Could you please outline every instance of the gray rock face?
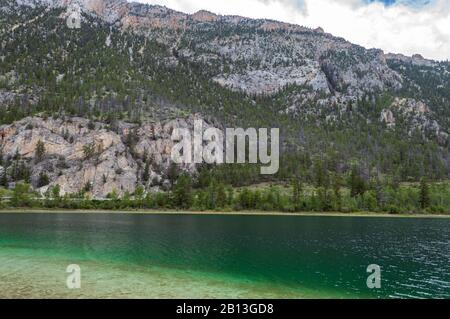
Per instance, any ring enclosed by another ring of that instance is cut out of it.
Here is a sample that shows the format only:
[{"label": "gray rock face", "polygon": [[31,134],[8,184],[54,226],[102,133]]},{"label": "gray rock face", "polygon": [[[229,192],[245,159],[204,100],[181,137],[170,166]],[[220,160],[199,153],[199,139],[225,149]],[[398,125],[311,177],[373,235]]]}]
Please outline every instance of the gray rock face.
[{"label": "gray rock face", "polygon": [[432,67],[436,65],[437,64],[436,62],[432,60],[428,60],[419,55],[414,55],[411,57],[405,56],[401,54],[386,54],[385,56],[386,60],[388,60],[399,61],[413,64],[421,66],[425,66]]},{"label": "gray rock face", "polygon": [[[60,185],[62,195],[78,193],[84,189],[89,189],[90,195],[96,198],[103,198],[115,190],[120,196],[126,192],[133,193],[138,185],[142,185],[149,189],[163,183],[165,179],[165,173],[169,167],[173,143],[171,139],[172,131],[176,128],[191,128],[196,117],[192,116],[186,119],[179,119],[162,122],[152,122],[144,123],[140,126],[128,123],[120,122],[113,128],[103,123],[97,122],[93,123],[86,119],[82,118],[55,119],[49,118],[45,119],[36,117],[23,119],[10,125],[0,126],[0,136],[4,158],[13,158],[17,153],[31,170],[31,182],[34,187],[38,185],[39,177],[42,172],[49,176],[50,184],[39,190],[44,193],[50,186]],[[45,146],[45,157],[40,161],[36,161],[36,145],[41,140]],[[144,181],[142,176],[145,165],[145,159],[151,159],[150,176],[149,181]],[[179,168],[191,172],[195,171],[195,166],[185,166]],[[133,141],[129,142],[130,133],[133,137]]]},{"label": "gray rock face", "polygon": [[326,93],[330,93],[329,88],[325,74],[321,72],[319,64],[313,61],[309,61],[304,67],[284,67],[270,68],[266,70],[258,70],[248,71],[243,74],[233,74],[221,75],[214,78],[214,81],[233,90],[242,91],[253,94],[274,94],[287,85],[295,84],[296,85],[310,85],[316,91],[321,91]]},{"label": "gray rock face", "polygon": [[384,109],[381,114],[380,121],[386,123],[387,127],[391,128],[395,128],[398,120],[402,123],[407,123],[408,129],[410,135],[417,130],[430,137],[437,140],[437,141],[441,146],[445,146],[449,145],[449,135],[441,125],[434,119],[434,115],[426,104],[421,101],[409,98],[396,98],[391,105],[389,109]]}]

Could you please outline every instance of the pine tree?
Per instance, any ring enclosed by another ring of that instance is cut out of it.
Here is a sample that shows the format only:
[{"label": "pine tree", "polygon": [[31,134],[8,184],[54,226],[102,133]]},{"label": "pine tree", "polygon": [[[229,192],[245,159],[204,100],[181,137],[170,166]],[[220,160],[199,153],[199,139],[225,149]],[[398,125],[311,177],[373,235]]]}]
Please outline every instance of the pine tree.
[{"label": "pine tree", "polygon": [[145,190],[144,186],[141,185],[137,187],[135,191],[135,199],[139,202],[141,203],[144,197],[145,191]]},{"label": "pine tree", "polygon": [[250,192],[246,187],[239,195],[239,202],[240,206],[242,209],[247,210],[250,208],[251,204],[251,196]]},{"label": "pine tree", "polygon": [[227,198],[227,204],[228,206],[232,206],[234,201],[234,191],[232,187],[231,186],[227,186],[226,188]]},{"label": "pine tree", "polygon": [[19,166],[18,167],[17,173],[16,180],[22,180],[26,182],[27,183],[29,183],[31,174],[30,169],[26,166],[25,162],[21,161]]},{"label": "pine tree", "polygon": [[317,196],[319,203],[319,207],[321,211],[328,211],[332,209],[331,197],[328,190],[324,187],[319,187],[317,190]]},{"label": "pine tree", "polygon": [[342,182],[341,176],[339,174],[335,174],[333,180],[333,190],[335,201],[336,208],[339,210],[341,210],[342,206],[342,196],[341,192]]},{"label": "pine tree", "polygon": [[320,187],[325,186],[325,178],[324,165],[322,161],[321,160],[317,160],[314,165],[314,174],[316,187]]},{"label": "pine tree", "polygon": [[383,188],[383,186],[379,178],[377,177],[375,181],[375,186],[374,184],[376,198],[377,204],[379,207],[383,207],[384,203]]},{"label": "pine tree", "polygon": [[172,162],[169,167],[167,174],[167,178],[168,178],[171,184],[172,188],[179,177],[180,175],[180,170],[177,164],[176,164]]},{"label": "pine tree", "polygon": [[52,195],[53,199],[58,199],[60,196],[60,187],[57,183],[57,185],[53,186],[51,190]]},{"label": "pine tree", "polygon": [[5,168],[4,174],[3,172],[2,177],[0,181],[0,185],[6,188],[8,187],[8,181],[6,169]]},{"label": "pine tree", "polygon": [[350,184],[351,194],[352,197],[356,197],[365,193],[366,189],[366,184],[364,180],[359,174],[358,170],[356,166],[354,166],[351,172],[349,184]]},{"label": "pine tree", "polygon": [[47,175],[43,172],[42,171],[39,175],[38,185],[37,183],[38,188],[40,188],[48,185],[49,183],[49,179]]},{"label": "pine tree", "polygon": [[302,184],[299,178],[294,178],[292,181],[292,200],[295,210],[298,210],[300,207],[300,203],[303,190]]},{"label": "pine tree", "polygon": [[223,208],[226,206],[227,202],[227,194],[225,188],[225,187],[222,183],[218,183],[217,188],[216,186],[217,198],[217,204],[215,208]]},{"label": "pine tree", "polygon": [[35,160],[37,163],[43,160],[45,153],[45,147],[44,143],[40,140],[39,140],[36,145],[35,152]]},{"label": "pine tree", "polygon": [[178,178],[174,187],[172,199],[173,199],[173,205],[178,208],[187,209],[191,207],[193,198],[192,193],[192,181],[190,176],[186,174],[181,174]]},{"label": "pine tree", "polygon": [[148,182],[150,177],[150,167],[149,162],[146,162],[143,174],[143,178],[144,182]]},{"label": "pine tree", "polygon": [[430,195],[430,191],[428,183],[424,179],[421,180],[420,189],[420,200],[419,198],[420,205],[422,209],[425,209],[429,207],[431,202]]}]

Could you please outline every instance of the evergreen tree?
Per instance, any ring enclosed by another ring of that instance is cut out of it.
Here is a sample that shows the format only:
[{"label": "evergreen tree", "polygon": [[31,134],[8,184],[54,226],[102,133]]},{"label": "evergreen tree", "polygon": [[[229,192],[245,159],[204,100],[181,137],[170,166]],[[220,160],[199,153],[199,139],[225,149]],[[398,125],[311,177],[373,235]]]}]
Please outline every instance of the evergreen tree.
[{"label": "evergreen tree", "polygon": [[169,180],[171,184],[172,188],[179,177],[180,175],[180,170],[177,164],[173,162],[171,162],[167,173],[167,177]]},{"label": "evergreen tree", "polygon": [[39,140],[36,145],[35,150],[35,160],[37,163],[43,160],[45,153],[45,147],[44,143],[40,140]]},{"label": "evergreen tree", "polygon": [[317,190],[317,196],[319,207],[318,207],[320,211],[328,211],[332,209],[331,197],[328,190],[324,187],[319,187]]},{"label": "evergreen tree", "polygon": [[148,161],[147,161],[145,165],[144,171],[143,174],[143,180],[144,182],[148,182],[150,177],[150,165]]},{"label": "evergreen tree", "polygon": [[227,205],[231,207],[233,205],[234,199],[234,191],[232,187],[231,186],[227,186],[226,188],[227,198]]},{"label": "evergreen tree", "polygon": [[316,187],[321,187],[325,186],[326,182],[325,181],[325,172],[324,165],[323,161],[319,160],[317,160],[314,165],[314,173],[315,183]]},{"label": "evergreen tree", "polygon": [[30,205],[30,185],[27,184],[17,183],[14,188],[13,191],[11,202],[14,207],[26,207]]},{"label": "evergreen tree", "polygon": [[425,209],[429,207],[431,202],[429,185],[428,184],[425,179],[423,179],[421,180],[420,189],[420,200],[419,198],[420,207],[423,209]]},{"label": "evergreen tree", "polygon": [[191,207],[193,199],[192,190],[192,182],[191,177],[187,174],[181,174],[178,178],[174,187],[172,197],[173,201],[173,205],[178,208],[187,209]]},{"label": "evergreen tree", "polygon": [[302,188],[302,184],[299,178],[298,179],[297,177],[292,180],[292,202],[294,206],[295,210],[299,210],[300,206],[301,198],[303,190]]},{"label": "evergreen tree", "polygon": [[6,188],[8,187],[8,181],[6,169],[5,169],[4,173],[2,175],[0,182],[0,186],[2,186]]},{"label": "evergreen tree", "polygon": [[374,187],[377,204],[379,207],[383,207],[384,203],[383,188],[383,186],[379,178],[377,177],[375,181],[375,183]]},{"label": "evergreen tree", "polygon": [[144,197],[145,193],[145,189],[144,186],[141,185],[137,187],[135,191],[135,199],[139,208],[142,208],[143,204]]},{"label": "evergreen tree", "polygon": [[225,187],[222,183],[218,183],[217,188],[216,186],[217,196],[217,203],[216,208],[223,208],[226,206],[227,202],[227,194],[225,188]]},{"label": "evergreen tree", "polygon": [[354,166],[351,172],[349,184],[350,184],[351,195],[352,197],[356,197],[365,193],[366,189],[366,184],[363,178],[360,176],[359,171],[356,166]]},{"label": "evergreen tree", "polygon": [[18,181],[22,180],[26,182],[27,183],[29,183],[31,172],[30,174],[30,170],[27,166],[24,161],[20,161],[20,163],[16,163],[16,165],[14,165],[14,172],[15,172],[14,176],[14,180]]},{"label": "evergreen tree", "polygon": [[56,185],[51,188],[51,192],[53,199],[59,199],[60,195],[60,187],[58,184]]},{"label": "evergreen tree", "polygon": [[240,208],[246,210],[250,209],[251,205],[251,195],[250,191],[246,188],[240,192],[239,195],[239,202]]},{"label": "evergreen tree", "polygon": [[49,179],[47,175],[43,172],[42,171],[39,175],[38,184],[37,182],[37,187],[40,188],[48,185],[49,183]]},{"label": "evergreen tree", "polygon": [[340,175],[336,173],[333,178],[333,192],[335,201],[335,205],[337,210],[341,210],[342,206],[342,193],[341,195],[342,180]]}]

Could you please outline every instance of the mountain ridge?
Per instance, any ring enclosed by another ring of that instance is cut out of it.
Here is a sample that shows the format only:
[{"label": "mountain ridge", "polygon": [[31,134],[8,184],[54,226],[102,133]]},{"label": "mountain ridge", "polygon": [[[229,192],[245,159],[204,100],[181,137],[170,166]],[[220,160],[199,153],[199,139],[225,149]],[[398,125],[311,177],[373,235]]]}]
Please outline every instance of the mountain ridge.
[{"label": "mountain ridge", "polygon": [[[116,22],[121,22],[120,20],[124,18],[131,13],[140,16],[136,13],[143,11],[151,16],[154,13],[167,14],[194,20],[200,22],[216,22],[220,20],[237,23],[243,21],[267,22],[269,24],[262,26],[268,30],[273,30],[278,29],[310,31],[329,35],[337,39],[342,39],[347,42],[343,37],[336,36],[331,33],[326,33],[322,27],[313,28],[272,19],[260,18],[256,19],[238,15],[223,15],[214,13],[210,11],[201,9],[191,14],[169,8],[170,7],[159,5],[153,5],[134,1],[120,0],[13,0],[20,5],[26,5],[30,6],[37,5],[42,5],[52,7],[69,7],[72,5],[78,5],[88,11],[96,13],[98,16],[111,23]],[[419,54],[414,54],[410,56],[399,53],[389,52],[383,54],[388,58],[394,59],[398,58],[414,60],[417,64],[420,61],[428,64],[440,61],[424,58]],[[384,50],[377,48],[364,48],[367,50]],[[147,17],[143,14],[142,18]],[[117,13],[111,15],[114,11]],[[166,27],[171,25],[165,25]]]}]

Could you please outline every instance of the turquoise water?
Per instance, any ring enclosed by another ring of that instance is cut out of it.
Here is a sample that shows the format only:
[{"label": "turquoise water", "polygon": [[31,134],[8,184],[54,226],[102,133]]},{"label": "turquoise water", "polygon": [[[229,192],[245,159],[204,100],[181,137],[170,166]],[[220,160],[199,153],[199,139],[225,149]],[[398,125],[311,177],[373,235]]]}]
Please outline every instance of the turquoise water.
[{"label": "turquoise water", "polygon": [[[124,214],[21,214],[0,214],[0,297],[76,297],[113,298],[120,297],[145,298],[295,298],[450,298],[450,219],[333,217],[265,216],[146,215]],[[65,269],[68,264],[79,264],[82,272],[82,290],[68,290],[65,284],[66,276]],[[375,263],[381,267],[382,289],[367,289],[367,266]]]}]

